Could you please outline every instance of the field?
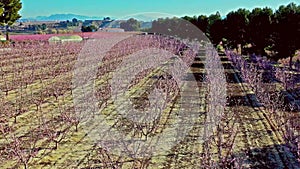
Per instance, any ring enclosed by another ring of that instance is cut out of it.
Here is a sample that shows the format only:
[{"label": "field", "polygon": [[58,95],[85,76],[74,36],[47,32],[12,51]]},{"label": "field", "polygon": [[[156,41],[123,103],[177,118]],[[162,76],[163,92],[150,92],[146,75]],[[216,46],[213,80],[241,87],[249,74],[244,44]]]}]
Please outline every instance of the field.
[{"label": "field", "polygon": [[14,37],[17,43],[0,48],[0,168],[146,168],[300,168],[300,70],[281,67],[257,56],[240,56],[231,51],[219,53],[208,43],[182,41],[174,38],[156,35],[142,35],[123,33],[101,33],[86,35],[90,39],[80,42],[48,43],[48,37],[37,35],[36,39],[29,41],[25,36]]}]

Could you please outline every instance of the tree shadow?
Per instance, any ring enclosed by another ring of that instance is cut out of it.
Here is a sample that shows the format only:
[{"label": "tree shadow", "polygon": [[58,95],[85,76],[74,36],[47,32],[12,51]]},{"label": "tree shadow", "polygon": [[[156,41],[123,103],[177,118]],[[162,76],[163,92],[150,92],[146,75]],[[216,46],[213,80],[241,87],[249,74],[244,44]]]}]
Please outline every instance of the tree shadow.
[{"label": "tree shadow", "polygon": [[187,73],[185,77],[184,75],[183,81],[191,81],[204,82],[205,80],[206,74],[204,73]]},{"label": "tree shadow", "polygon": [[[224,57],[220,57],[221,62],[229,61],[228,57],[222,56]],[[219,56],[221,56],[220,54]]]},{"label": "tree shadow", "polygon": [[[286,145],[282,144],[275,144],[277,145],[265,146],[267,147],[249,149],[243,152],[238,153],[233,155],[233,159],[234,158],[238,159],[247,163],[249,163],[250,167],[250,168],[263,169],[273,169],[282,168],[286,169],[293,168],[300,168],[300,163],[297,159],[297,155],[291,152]],[[242,159],[246,157],[249,157],[246,159]]]},{"label": "tree shadow", "polygon": [[226,97],[227,101],[227,106],[231,107],[240,106],[251,106],[251,104],[247,101],[247,97],[245,96],[228,96]]},{"label": "tree shadow", "polygon": [[229,83],[244,83],[244,80],[243,80],[238,72],[225,72],[226,82]]},{"label": "tree shadow", "polygon": [[224,61],[222,64],[225,70],[226,69],[234,69],[234,68],[231,63],[227,62],[224,63]]},{"label": "tree shadow", "polygon": [[193,63],[191,66],[191,68],[195,68],[204,69],[205,67],[204,63]]}]

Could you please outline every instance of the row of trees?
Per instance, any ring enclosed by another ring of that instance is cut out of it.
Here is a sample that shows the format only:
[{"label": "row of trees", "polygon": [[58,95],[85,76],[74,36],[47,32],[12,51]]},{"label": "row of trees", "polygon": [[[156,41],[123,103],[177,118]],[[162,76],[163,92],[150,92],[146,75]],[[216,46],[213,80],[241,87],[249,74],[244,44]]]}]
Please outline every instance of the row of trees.
[{"label": "row of trees", "polygon": [[74,26],[79,26],[79,23],[83,21],[79,21],[78,19],[74,18],[70,21],[70,20],[60,22],[58,26],[58,27],[65,28],[71,27]]},{"label": "row of trees", "polygon": [[42,31],[40,30],[45,31],[47,28],[47,26],[44,22],[43,24],[39,25],[41,24],[32,25],[28,25],[28,30],[35,31]]},{"label": "row of trees", "polygon": [[[209,16],[203,15],[191,17],[187,16],[183,17],[182,19],[189,21],[204,32],[214,44],[219,44],[222,40],[225,47],[234,48],[239,44],[243,47],[248,46],[250,43],[252,47],[244,51],[258,54],[265,55],[265,49],[267,48],[275,53],[274,59],[278,59],[288,57],[292,57],[295,53],[296,50],[300,49],[300,38],[300,33],[299,29],[300,25],[300,7],[293,3],[291,3],[285,6],[283,5],[274,11],[270,8],[267,7],[263,8],[256,8],[251,11],[244,9],[240,9],[228,13],[225,18],[222,18],[219,12],[216,13]],[[169,29],[165,31],[171,31],[178,30],[178,32],[183,32],[184,24],[180,26],[178,24],[178,18],[167,18],[165,19],[159,19],[153,22],[151,31],[157,31],[157,29]]]},{"label": "row of trees", "polygon": [[[300,44],[299,37],[300,33],[299,29],[300,25],[300,7],[293,3],[286,6],[281,6],[275,12],[270,8],[256,8],[251,11],[244,9],[238,9],[237,11],[233,11],[227,14],[226,18],[222,19],[219,13],[208,17],[202,16],[195,21],[195,18],[185,18],[201,26],[199,28],[203,30],[210,38],[212,42],[216,44],[225,38],[227,42],[228,47],[235,47],[240,43],[242,47],[248,44],[252,44],[252,48],[248,52],[265,55],[265,49],[266,47],[278,54],[273,58],[276,59],[294,56],[296,50],[300,49]],[[204,22],[204,26],[200,23]]]}]

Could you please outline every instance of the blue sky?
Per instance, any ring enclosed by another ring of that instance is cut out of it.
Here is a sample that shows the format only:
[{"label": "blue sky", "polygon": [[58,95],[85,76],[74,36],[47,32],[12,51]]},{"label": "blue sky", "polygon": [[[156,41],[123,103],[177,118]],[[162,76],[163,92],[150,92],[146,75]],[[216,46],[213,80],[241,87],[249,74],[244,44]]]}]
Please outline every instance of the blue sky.
[{"label": "blue sky", "polygon": [[230,0],[21,0],[23,7],[20,13],[24,18],[40,16],[47,16],[53,14],[57,14],[68,13],[91,16],[107,16],[119,18],[137,13],[152,12],[157,12],[168,13],[177,16],[189,15],[190,16],[204,14],[208,15],[219,11],[223,17],[230,11],[243,7],[242,8],[252,9],[255,7],[263,7],[267,6],[276,9],[279,5],[286,4],[293,2],[298,5],[300,4],[300,0]]}]

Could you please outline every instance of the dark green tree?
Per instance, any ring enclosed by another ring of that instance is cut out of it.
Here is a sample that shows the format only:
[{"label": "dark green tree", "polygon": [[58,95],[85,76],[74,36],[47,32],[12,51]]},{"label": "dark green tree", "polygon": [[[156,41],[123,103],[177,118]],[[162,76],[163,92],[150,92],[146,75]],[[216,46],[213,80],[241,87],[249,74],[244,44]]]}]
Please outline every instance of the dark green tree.
[{"label": "dark green tree", "polygon": [[0,24],[5,26],[6,28],[6,39],[9,40],[8,29],[9,26],[13,25],[14,22],[20,18],[21,18],[21,15],[18,13],[21,8],[22,8],[22,4],[20,0],[0,0],[0,5],[1,11],[3,11],[1,15],[0,16]]},{"label": "dark green tree", "polygon": [[[159,32],[165,34],[167,34],[169,30],[171,30],[168,25],[167,27],[166,24],[169,24],[168,18],[164,19],[162,18],[158,18],[158,19],[153,21],[152,24],[152,28],[148,31],[153,32],[157,32],[155,33]],[[165,28],[168,27],[168,29]]]},{"label": "dark green tree", "polygon": [[188,21],[191,23],[201,30],[204,34],[207,34],[208,32],[208,17],[204,15],[199,15],[201,16],[196,17],[198,16],[192,16],[194,17],[185,16],[181,18]]},{"label": "dark green tree", "polygon": [[257,8],[253,9],[249,16],[249,24],[247,33],[249,34],[250,38],[250,42],[252,45],[252,52],[259,54],[265,55],[265,53],[264,48],[271,45],[271,35],[273,31],[272,25],[272,21],[273,13],[272,9],[265,7],[267,8],[260,9],[262,8]]},{"label": "dark green tree", "polygon": [[175,17],[171,18],[160,18],[154,21],[153,20],[152,27],[149,31],[152,32],[170,36],[178,37],[187,39],[196,38],[200,38],[196,36],[199,32],[199,29],[196,27],[197,17],[193,17],[193,18],[187,16],[180,18]]},{"label": "dark green tree", "polygon": [[120,24],[120,28],[124,29],[126,31],[136,31],[140,30],[140,22],[133,18],[131,18],[125,22],[123,22]]},{"label": "dark green tree", "polygon": [[219,12],[217,10],[216,14],[212,14],[208,17],[208,21],[209,25],[211,25],[215,22],[219,20],[221,20],[221,16]]},{"label": "dark green tree", "polygon": [[203,15],[199,15],[201,16],[198,16],[197,21],[197,26],[203,33],[207,34],[208,32],[209,21],[207,16]]},{"label": "dark green tree", "polygon": [[47,26],[44,22],[41,26],[41,30],[43,30],[43,31],[47,29]]},{"label": "dark green tree", "polygon": [[74,18],[72,20],[72,26],[78,26],[79,24],[79,23],[78,19]]},{"label": "dark green tree", "polygon": [[233,11],[227,14],[227,15],[224,21],[224,24],[226,27],[225,31],[226,30],[224,35],[227,40],[228,38],[229,43],[231,47],[237,47],[238,43],[239,44],[243,47],[249,40],[249,35],[247,31],[248,27],[249,20],[248,19],[250,12],[249,10],[243,9],[238,9],[237,11]]},{"label": "dark green tree", "polygon": [[89,25],[91,26],[82,26],[81,29],[82,32],[96,32],[98,29],[98,27],[94,25]]},{"label": "dark green tree", "polygon": [[213,14],[208,17],[208,33],[209,37],[213,44],[217,45],[222,39],[224,35],[224,27],[223,22],[221,16],[219,12],[216,12],[216,14]]},{"label": "dark green tree", "polygon": [[77,23],[79,21],[75,18],[73,18],[72,21],[73,23]]},{"label": "dark green tree", "polygon": [[277,59],[290,57],[290,68],[292,65],[292,58],[295,53],[295,51],[299,49],[300,47],[300,39],[299,41],[300,33],[300,6],[296,6],[296,4],[292,3],[285,6],[280,6],[278,10],[276,10],[275,15],[273,27],[274,27],[274,34],[273,32],[274,40],[274,48],[273,48],[277,53]]}]

